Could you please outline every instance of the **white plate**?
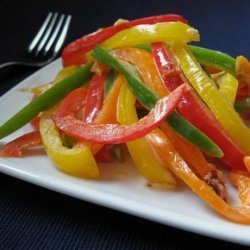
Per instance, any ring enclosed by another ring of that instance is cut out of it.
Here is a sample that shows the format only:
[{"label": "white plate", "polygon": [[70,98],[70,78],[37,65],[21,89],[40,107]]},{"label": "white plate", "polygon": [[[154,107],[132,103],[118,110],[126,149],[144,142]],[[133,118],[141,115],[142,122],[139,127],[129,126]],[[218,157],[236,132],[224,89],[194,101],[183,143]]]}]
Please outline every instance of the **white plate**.
[{"label": "white plate", "polygon": [[[129,161],[125,164],[107,165],[101,166],[102,178],[99,180],[93,181],[72,177],[61,172],[56,169],[45,155],[35,154],[19,159],[14,159],[0,158],[0,171],[4,173],[46,188],[74,197],[108,207],[131,214],[157,222],[204,235],[241,244],[250,245],[250,226],[239,225],[225,220],[211,209],[199,198],[186,187],[182,186],[176,190],[161,190],[148,187],[145,180],[140,177]],[[55,77],[56,73],[61,67],[61,61],[57,60],[28,78],[12,89],[0,98],[0,125],[15,113],[31,99],[30,88],[50,81]],[[14,138],[30,130],[28,125],[18,131],[0,141],[0,145]]]}]

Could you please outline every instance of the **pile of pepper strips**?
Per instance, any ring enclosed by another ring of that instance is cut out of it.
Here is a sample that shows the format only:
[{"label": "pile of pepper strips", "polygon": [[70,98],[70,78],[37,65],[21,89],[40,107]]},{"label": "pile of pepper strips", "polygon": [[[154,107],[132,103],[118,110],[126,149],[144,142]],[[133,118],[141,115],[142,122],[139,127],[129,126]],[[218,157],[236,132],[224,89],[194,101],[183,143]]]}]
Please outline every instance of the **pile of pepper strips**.
[{"label": "pile of pepper strips", "polygon": [[[250,224],[250,206],[250,131],[247,125],[250,107],[249,91],[250,81],[250,65],[246,57],[240,56],[235,59],[223,53],[187,44],[194,41],[199,41],[199,34],[197,30],[189,26],[184,18],[178,15],[167,14],[128,21],[120,20],[114,25],[85,36],[69,44],[62,52],[63,68],[53,82],[33,89],[34,99],[0,127],[0,140],[30,122],[35,129],[3,146],[0,150],[0,157],[20,157],[28,149],[43,145],[48,156],[59,169],[69,174],[86,178],[98,178],[100,173],[96,162],[112,162],[115,158],[121,161],[124,144],[141,175],[151,183],[165,184],[172,187],[176,185],[175,176],[182,180],[209,205],[225,218],[238,223]],[[241,208],[234,208],[227,203],[228,195],[222,170],[215,165],[222,162],[230,172],[230,181],[237,188],[241,202]]]}]

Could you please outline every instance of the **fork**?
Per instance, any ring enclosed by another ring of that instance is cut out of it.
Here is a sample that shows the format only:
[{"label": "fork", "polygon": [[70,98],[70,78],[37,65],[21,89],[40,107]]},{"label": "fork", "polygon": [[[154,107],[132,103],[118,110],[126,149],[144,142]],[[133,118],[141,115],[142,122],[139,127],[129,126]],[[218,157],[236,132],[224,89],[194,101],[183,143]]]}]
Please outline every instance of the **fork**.
[{"label": "fork", "polygon": [[71,19],[71,15],[67,15],[49,12],[42,25],[28,47],[24,57],[22,58],[1,64],[0,65],[0,69],[10,66],[18,65],[23,66],[36,67],[40,67],[44,66],[50,62],[54,59],[62,47],[68,31]]}]

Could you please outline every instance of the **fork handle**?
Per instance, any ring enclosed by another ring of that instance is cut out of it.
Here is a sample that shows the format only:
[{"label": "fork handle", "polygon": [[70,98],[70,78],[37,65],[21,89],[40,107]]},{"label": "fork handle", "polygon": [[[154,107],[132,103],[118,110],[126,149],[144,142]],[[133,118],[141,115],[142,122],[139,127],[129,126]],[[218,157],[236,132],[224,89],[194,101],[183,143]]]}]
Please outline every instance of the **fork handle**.
[{"label": "fork handle", "polygon": [[15,66],[19,66],[36,67],[40,67],[44,66],[52,61],[56,57],[54,56],[52,57],[48,60],[43,62],[29,62],[13,61],[7,62],[0,64],[0,70],[5,68],[8,67]]},{"label": "fork handle", "polygon": [[19,65],[18,62],[13,62],[15,61],[11,62],[7,62],[0,64],[0,70],[4,68],[16,65]]}]

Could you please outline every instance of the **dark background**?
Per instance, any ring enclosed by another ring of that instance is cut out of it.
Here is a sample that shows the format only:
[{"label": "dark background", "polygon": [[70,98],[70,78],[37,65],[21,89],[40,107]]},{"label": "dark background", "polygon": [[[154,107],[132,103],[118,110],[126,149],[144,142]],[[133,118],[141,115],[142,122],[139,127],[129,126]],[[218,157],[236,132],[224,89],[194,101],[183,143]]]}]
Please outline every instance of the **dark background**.
[{"label": "dark background", "polygon": [[[32,185],[0,173],[0,249],[7,249],[140,249],[240,249],[245,247],[198,235],[138,218],[72,198]],[[165,13],[174,13],[183,15],[189,22],[193,26],[199,30],[201,35],[201,45],[214,49],[220,50],[235,56],[239,54],[243,54],[248,57],[250,53],[250,27],[249,20],[250,2],[246,0],[230,1],[167,0],[163,1],[158,0],[108,1],[93,0],[89,1],[60,1],[44,0],[40,1],[24,0],[20,1],[8,0],[0,0],[0,62],[6,61],[25,50],[47,13],[53,11],[68,13],[73,15],[71,26],[66,43],[93,31],[100,27],[111,25],[117,18],[131,19]],[[34,69],[14,68],[0,72],[0,95],[30,74],[34,72]]]}]

